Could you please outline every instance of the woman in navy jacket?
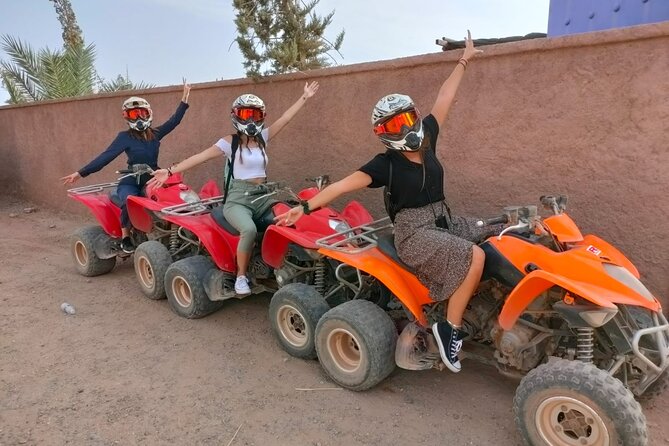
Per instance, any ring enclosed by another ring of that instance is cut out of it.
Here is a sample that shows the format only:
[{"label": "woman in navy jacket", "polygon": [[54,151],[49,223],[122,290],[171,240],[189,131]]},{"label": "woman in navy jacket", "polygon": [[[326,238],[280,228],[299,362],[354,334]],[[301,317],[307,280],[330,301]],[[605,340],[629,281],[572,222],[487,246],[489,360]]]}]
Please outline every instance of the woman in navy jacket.
[{"label": "woman in navy jacket", "polygon": [[[85,166],[75,172],[60,179],[64,184],[69,184],[100,170],[124,152],[128,158],[127,162],[129,168],[137,164],[146,164],[155,170],[159,170],[158,159],[161,140],[179,125],[188,107],[188,98],[191,86],[184,82],[182,99],[175,113],[163,124],[155,128],[151,127],[152,117],[152,111],[149,103],[142,98],[132,97],[126,100],[122,105],[123,116],[129,126],[128,130],[120,132],[106,150]],[[129,195],[137,196],[141,195],[143,188],[151,177],[148,173],[138,178],[127,177],[120,180],[117,190],[117,195],[122,199],[121,215],[122,237],[121,246],[124,252],[129,253],[133,252],[134,248],[130,235],[131,226],[127,211],[126,200]]]}]

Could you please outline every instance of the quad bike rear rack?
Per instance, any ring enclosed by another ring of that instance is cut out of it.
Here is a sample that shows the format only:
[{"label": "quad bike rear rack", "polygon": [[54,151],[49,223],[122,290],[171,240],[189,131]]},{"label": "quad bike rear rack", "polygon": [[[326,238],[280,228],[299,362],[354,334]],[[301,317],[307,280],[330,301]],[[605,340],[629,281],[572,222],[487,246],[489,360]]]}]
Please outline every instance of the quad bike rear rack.
[{"label": "quad bike rear rack", "polygon": [[77,195],[84,195],[97,193],[101,192],[105,189],[114,188],[118,186],[119,182],[117,180],[116,182],[102,183],[69,189],[66,191],[70,194]]},{"label": "quad bike rear rack", "polygon": [[389,217],[385,217],[372,222],[357,226],[316,240],[315,244],[322,248],[353,254],[360,253],[378,246],[378,241],[376,234],[393,228],[393,224],[390,221]]},{"label": "quad bike rear rack", "polygon": [[164,207],[160,211],[160,212],[167,215],[178,216],[192,216],[210,213],[213,208],[224,202],[224,196],[220,195],[190,203],[186,203]]}]

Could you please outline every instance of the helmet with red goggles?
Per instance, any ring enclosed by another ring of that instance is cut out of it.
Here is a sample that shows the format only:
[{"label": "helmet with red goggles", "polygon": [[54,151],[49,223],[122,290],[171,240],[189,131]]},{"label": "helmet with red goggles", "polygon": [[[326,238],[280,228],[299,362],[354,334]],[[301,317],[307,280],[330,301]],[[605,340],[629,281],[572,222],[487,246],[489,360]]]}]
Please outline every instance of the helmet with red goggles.
[{"label": "helmet with red goggles", "polygon": [[374,132],[388,149],[404,151],[418,151],[421,145],[424,137],[421,117],[412,100],[409,96],[400,94],[392,94],[384,97],[375,105],[371,118]]},{"label": "helmet with red goggles", "polygon": [[260,98],[252,94],[245,94],[240,96],[233,102],[231,114],[233,125],[237,130],[249,136],[254,136],[260,133],[263,129],[265,116],[265,104]]},{"label": "helmet with red goggles", "polygon": [[145,99],[138,97],[129,97],[123,104],[122,109],[124,118],[127,122],[130,128],[139,131],[143,131],[149,128],[152,121],[152,111],[149,103]]}]

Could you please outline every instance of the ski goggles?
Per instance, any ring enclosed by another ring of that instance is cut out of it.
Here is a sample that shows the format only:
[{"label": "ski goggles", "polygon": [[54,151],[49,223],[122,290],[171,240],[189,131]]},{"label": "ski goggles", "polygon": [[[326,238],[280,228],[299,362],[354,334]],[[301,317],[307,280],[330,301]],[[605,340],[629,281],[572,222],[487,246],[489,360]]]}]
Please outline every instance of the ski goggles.
[{"label": "ski goggles", "polygon": [[410,129],[414,126],[416,122],[420,120],[420,116],[416,109],[405,111],[394,116],[384,122],[374,126],[374,133],[377,135],[401,135],[403,131],[403,127]]},{"label": "ski goggles", "polygon": [[148,119],[151,114],[150,110],[145,108],[135,108],[133,109],[129,109],[124,112],[124,117],[129,120],[134,121],[138,119]]},{"label": "ski goggles", "polygon": [[245,122],[249,120],[256,122],[262,121],[265,116],[265,112],[258,108],[233,108],[232,112],[240,121]]}]

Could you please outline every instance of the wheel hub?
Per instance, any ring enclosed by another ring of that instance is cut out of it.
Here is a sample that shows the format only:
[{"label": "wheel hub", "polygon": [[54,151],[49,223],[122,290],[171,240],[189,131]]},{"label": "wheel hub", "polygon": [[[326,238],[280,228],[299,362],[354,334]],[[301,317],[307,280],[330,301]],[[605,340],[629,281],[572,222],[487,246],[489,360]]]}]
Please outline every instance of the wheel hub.
[{"label": "wheel hub", "polygon": [[185,308],[189,307],[192,302],[192,292],[190,287],[187,281],[181,277],[177,276],[172,281],[172,291],[176,301],[179,305]]},{"label": "wheel hub", "polygon": [[335,365],[343,371],[347,373],[353,373],[361,366],[361,354],[359,346],[354,336],[347,330],[339,328],[328,334],[327,341],[327,345]]},{"label": "wheel hub", "polygon": [[535,421],[537,430],[548,445],[583,446],[592,446],[609,444],[609,434],[604,422],[594,409],[585,402],[577,399],[564,396],[549,397],[541,403],[536,412]]},{"label": "wheel hub", "polygon": [[153,289],[155,285],[155,279],[152,268],[150,263],[146,257],[143,256],[138,259],[138,272],[139,278],[143,286],[148,289]]},{"label": "wheel hub", "polygon": [[74,247],[74,256],[76,261],[84,268],[88,263],[88,251],[84,243],[80,241],[76,241]]},{"label": "wheel hub", "polygon": [[305,320],[297,309],[289,305],[283,305],[277,313],[277,324],[284,339],[292,345],[296,347],[303,347],[308,341],[308,334]]}]

